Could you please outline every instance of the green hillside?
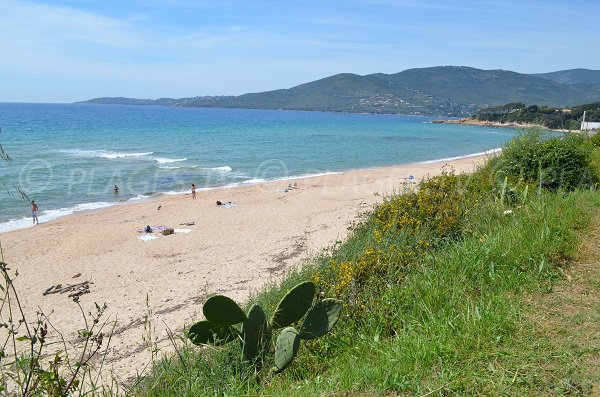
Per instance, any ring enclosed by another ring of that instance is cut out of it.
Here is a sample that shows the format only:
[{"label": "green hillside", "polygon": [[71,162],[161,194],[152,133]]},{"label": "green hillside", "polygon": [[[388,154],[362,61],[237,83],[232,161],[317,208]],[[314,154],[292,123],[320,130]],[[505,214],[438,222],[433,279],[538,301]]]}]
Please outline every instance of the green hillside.
[{"label": "green hillside", "polygon": [[503,105],[486,108],[478,111],[475,117],[478,120],[504,123],[537,124],[552,129],[560,129],[579,130],[585,110],[587,121],[596,122],[600,121],[600,102],[595,103],[575,106],[568,109],[556,108],[557,107],[532,105],[528,106],[522,103],[511,103]]},{"label": "green hillside", "polygon": [[582,69],[572,69],[568,70],[547,73],[535,74],[535,76],[548,79],[553,80],[560,83],[569,84],[600,84],[600,71],[596,70]]},{"label": "green hillside", "polygon": [[[411,69],[395,74],[374,74],[363,76],[346,73],[336,75],[290,88],[258,93],[250,93],[238,96],[208,96],[177,99],[170,103],[150,103],[182,106],[248,108],[352,112],[415,114],[454,116],[472,115],[480,109],[510,102],[536,103],[542,105],[563,106],[600,101],[600,84],[565,84],[548,78],[502,70],[483,70],[467,67],[444,66],[427,68]],[[97,98],[86,103],[114,103],[115,98]],[[133,100],[129,103],[123,98],[118,98],[122,103],[138,104],[139,100]]]},{"label": "green hillside", "polygon": [[513,101],[563,106],[581,103],[582,99],[590,97],[598,97],[600,90],[595,90],[593,94],[579,87],[568,86],[549,80],[530,75],[523,74],[502,70],[482,70],[466,67],[436,67],[423,69],[411,69],[391,76],[397,84],[418,88],[419,90],[435,97],[444,97],[461,104],[480,106],[509,102]]}]

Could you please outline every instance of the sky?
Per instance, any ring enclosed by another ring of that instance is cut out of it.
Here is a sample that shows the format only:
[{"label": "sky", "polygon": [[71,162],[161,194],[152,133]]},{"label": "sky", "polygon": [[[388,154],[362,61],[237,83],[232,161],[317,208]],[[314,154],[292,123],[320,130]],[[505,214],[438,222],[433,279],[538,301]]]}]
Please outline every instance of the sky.
[{"label": "sky", "polygon": [[291,87],[339,73],[396,73],[412,68],[448,65],[469,66],[484,69],[502,69],[525,73],[547,72],[576,68],[600,69],[600,4],[595,0],[499,1],[445,0],[309,0],[239,1],[217,0],[66,0],[44,1],[0,0],[0,102],[71,102],[106,96],[120,96],[136,98],[177,98],[210,95],[234,95]]}]

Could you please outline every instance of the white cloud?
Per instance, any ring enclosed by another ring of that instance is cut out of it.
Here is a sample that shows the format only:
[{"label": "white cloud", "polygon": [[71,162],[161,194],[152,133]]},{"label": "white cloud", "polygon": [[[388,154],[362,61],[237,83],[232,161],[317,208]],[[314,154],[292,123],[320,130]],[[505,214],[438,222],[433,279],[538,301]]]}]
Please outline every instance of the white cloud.
[{"label": "white cloud", "polygon": [[141,44],[140,40],[136,38],[127,22],[70,8],[47,6],[27,2],[11,0],[4,0],[0,17],[0,22],[3,28],[5,38],[30,46],[37,45],[73,44],[82,43],[103,45],[120,48],[131,48]]}]

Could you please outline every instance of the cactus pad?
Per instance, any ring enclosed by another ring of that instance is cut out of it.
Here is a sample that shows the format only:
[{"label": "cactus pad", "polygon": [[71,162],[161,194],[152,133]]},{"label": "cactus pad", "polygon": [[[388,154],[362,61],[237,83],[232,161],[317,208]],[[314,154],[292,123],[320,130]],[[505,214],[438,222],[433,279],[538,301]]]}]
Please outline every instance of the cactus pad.
[{"label": "cactus pad", "polygon": [[263,310],[260,306],[255,304],[251,308],[248,313],[247,317],[242,326],[242,341],[243,354],[246,359],[250,361],[256,361],[266,350],[271,339],[272,333],[265,314]]},{"label": "cactus pad", "polygon": [[310,282],[304,282],[296,286],[283,297],[279,303],[275,311],[271,320],[271,326],[275,329],[282,328],[290,325],[301,319],[310,307],[314,297],[316,288],[314,283]]},{"label": "cactus pad", "polygon": [[329,298],[321,300],[311,308],[307,314],[305,319],[300,329],[300,338],[307,340],[323,336],[332,329],[340,317],[343,305],[339,300]]},{"label": "cactus pad", "polygon": [[205,320],[203,320],[191,326],[187,333],[188,337],[194,345],[209,344],[222,345],[235,339],[237,335],[235,331],[229,326],[217,325]]},{"label": "cactus pad", "polygon": [[237,304],[237,303],[230,298],[222,295],[216,295],[209,298],[203,305],[203,312],[206,319],[212,323],[222,325],[232,325],[240,323],[246,320],[246,316],[242,309]]},{"label": "cactus pad", "polygon": [[282,331],[277,340],[275,350],[275,367],[274,369],[277,373],[282,371],[290,364],[299,348],[300,340],[298,331],[292,327],[287,327]]}]

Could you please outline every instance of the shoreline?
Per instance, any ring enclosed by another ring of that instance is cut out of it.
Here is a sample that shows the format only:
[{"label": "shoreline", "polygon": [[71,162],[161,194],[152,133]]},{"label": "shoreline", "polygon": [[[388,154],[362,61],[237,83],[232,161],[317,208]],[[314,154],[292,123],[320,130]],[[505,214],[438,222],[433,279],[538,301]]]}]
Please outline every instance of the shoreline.
[{"label": "shoreline", "polygon": [[[47,288],[58,283],[66,285],[90,280],[90,292],[79,298],[84,309],[94,311],[94,302],[108,304],[107,317],[117,322],[106,363],[120,382],[126,382],[146,368],[152,356],[144,341],[146,314],[155,328],[156,343],[162,354],[173,352],[164,324],[177,333],[201,318],[202,304],[210,294],[225,294],[240,303],[269,283],[279,281],[289,271],[311,257],[347,237],[349,228],[386,196],[394,193],[413,176],[415,182],[428,175],[436,175],[449,166],[460,172],[469,172],[487,159],[487,154],[455,160],[375,168],[320,176],[197,192],[197,199],[193,201],[190,194],[163,196],[148,202],[137,202],[71,215],[33,227],[3,233],[1,237],[5,260],[19,275],[15,282],[23,306],[30,315],[38,309],[50,314],[53,325],[71,341],[82,326],[81,312],[71,299],[61,294],[41,295]],[[147,225],[163,225],[187,230],[168,236],[156,235],[156,240],[142,241],[137,230]],[[216,200],[236,203],[234,208],[216,207]],[[297,188],[286,190],[290,183],[297,183]]]},{"label": "shoreline", "polygon": [[[141,194],[120,200],[116,201],[100,201],[75,204],[69,207],[63,207],[56,209],[51,209],[43,211],[39,217],[43,224],[55,221],[62,218],[75,216],[93,212],[101,211],[118,206],[146,203],[159,200],[165,197],[179,196],[189,194],[187,189],[183,191],[172,191],[156,192],[149,195]],[[499,147],[482,152],[474,153],[458,156],[422,161],[411,163],[350,169],[346,170],[325,172],[313,174],[302,174],[295,176],[287,176],[266,180],[255,180],[251,179],[247,181],[237,182],[224,185],[207,187],[197,188],[198,193],[222,189],[232,189],[257,185],[259,184],[283,182],[290,180],[297,180],[330,175],[344,174],[345,173],[408,166],[413,165],[452,161],[497,153],[501,150]],[[3,234],[18,230],[26,229],[32,227],[31,222],[31,217],[25,217],[17,219],[11,219],[0,223],[0,238]],[[48,215],[49,211],[53,215]]]},{"label": "shoreline", "polygon": [[508,123],[496,122],[481,120],[475,118],[469,117],[467,118],[456,119],[438,120],[433,120],[432,123],[441,124],[445,124],[464,125],[485,127],[494,128],[519,129],[536,128],[540,128],[548,131],[566,133],[578,133],[574,130],[558,129],[551,129],[545,126],[539,124],[523,123]]}]

